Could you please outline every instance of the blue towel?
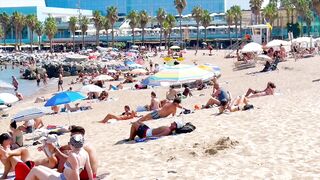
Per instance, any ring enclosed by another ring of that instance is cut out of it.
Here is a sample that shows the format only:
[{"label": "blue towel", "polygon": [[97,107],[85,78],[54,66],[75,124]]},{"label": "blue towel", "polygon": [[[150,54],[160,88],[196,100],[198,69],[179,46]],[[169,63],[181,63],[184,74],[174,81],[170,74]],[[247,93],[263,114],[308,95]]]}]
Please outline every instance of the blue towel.
[{"label": "blue towel", "polygon": [[137,139],[134,141],[137,143],[146,142],[150,140],[155,140],[160,138],[158,137],[145,137],[147,138]]}]

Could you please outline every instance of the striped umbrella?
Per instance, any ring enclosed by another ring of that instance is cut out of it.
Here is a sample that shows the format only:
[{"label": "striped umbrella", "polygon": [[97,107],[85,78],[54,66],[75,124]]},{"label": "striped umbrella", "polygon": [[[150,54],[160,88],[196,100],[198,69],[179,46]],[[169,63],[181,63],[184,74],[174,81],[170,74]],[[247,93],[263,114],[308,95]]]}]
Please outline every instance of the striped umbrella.
[{"label": "striped umbrella", "polygon": [[12,122],[14,121],[18,122],[25,121],[32,119],[38,118],[43,116],[47,114],[52,112],[53,111],[47,108],[39,107],[34,107],[22,111],[16,114],[11,120]]},{"label": "striped umbrella", "polygon": [[220,76],[221,74],[221,68],[217,66],[215,66],[211,64],[205,64],[197,66],[201,69],[208,71],[213,72],[215,76]]},{"label": "striped umbrella", "polygon": [[202,80],[206,80],[212,78],[214,75],[214,73],[209,71],[203,70],[197,67],[198,66],[186,65],[179,65],[175,66],[166,66],[160,69],[160,71],[154,75],[149,77],[148,80],[150,84],[159,84],[163,83],[178,84],[184,83],[193,82],[200,79]]}]

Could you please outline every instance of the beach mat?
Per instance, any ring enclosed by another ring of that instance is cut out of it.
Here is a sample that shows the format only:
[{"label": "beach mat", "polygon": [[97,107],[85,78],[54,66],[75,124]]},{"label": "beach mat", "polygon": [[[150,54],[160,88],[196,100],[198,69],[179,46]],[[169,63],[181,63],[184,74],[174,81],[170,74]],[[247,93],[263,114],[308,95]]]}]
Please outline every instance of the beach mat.
[{"label": "beach mat", "polygon": [[[7,179],[5,180],[14,180],[15,179],[15,175],[12,171],[10,174],[9,172]],[[3,173],[1,172],[5,171],[1,168],[0,169],[0,176],[1,178]]]}]

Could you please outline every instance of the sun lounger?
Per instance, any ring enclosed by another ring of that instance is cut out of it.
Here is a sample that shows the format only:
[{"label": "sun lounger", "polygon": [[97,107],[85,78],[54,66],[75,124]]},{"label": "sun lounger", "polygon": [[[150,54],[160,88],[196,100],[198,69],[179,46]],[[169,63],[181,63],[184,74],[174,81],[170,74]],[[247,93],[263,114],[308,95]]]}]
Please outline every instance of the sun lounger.
[{"label": "sun lounger", "polygon": [[235,66],[233,70],[235,71],[240,70],[252,68],[256,67],[256,61],[254,60],[249,60],[251,61],[243,62],[237,62],[234,64]]}]

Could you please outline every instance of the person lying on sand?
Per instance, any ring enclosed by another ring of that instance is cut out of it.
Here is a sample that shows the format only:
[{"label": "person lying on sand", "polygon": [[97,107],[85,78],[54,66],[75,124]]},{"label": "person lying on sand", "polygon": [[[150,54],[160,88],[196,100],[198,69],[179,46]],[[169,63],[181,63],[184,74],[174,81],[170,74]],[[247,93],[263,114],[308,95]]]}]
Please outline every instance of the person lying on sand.
[{"label": "person lying on sand", "polygon": [[[17,165],[19,164],[27,161],[29,157],[29,153],[28,149],[24,148],[19,148],[15,150],[11,150],[10,147],[12,143],[12,138],[8,133],[4,133],[0,135],[0,159],[4,166],[4,170],[2,176],[0,179],[7,179],[7,176],[9,172],[14,171]],[[17,156],[20,156],[20,158],[17,158]]]},{"label": "person lying on sand", "polygon": [[[238,97],[234,99],[230,104],[228,108],[228,109],[230,112],[234,112],[244,110],[248,110],[253,108],[253,105],[250,105],[247,97],[243,96],[236,96]],[[220,110],[219,108],[220,112],[221,113],[224,111],[221,111],[223,109]]]},{"label": "person lying on sand", "polygon": [[177,108],[184,108],[180,105],[181,101],[180,98],[176,98],[171,102],[166,104],[159,110],[155,110],[148,114],[142,117],[138,120],[138,122],[142,122],[150,120],[155,120],[160,118],[164,118],[170,115],[174,116],[176,114]]},{"label": "person lying on sand", "polygon": [[84,138],[81,134],[71,135],[69,143],[71,147],[71,151],[69,153],[64,164],[64,169],[62,173],[60,173],[53,169],[43,166],[37,166],[33,167],[29,173],[26,178],[26,180],[45,179],[57,179],[61,180],[74,179],[80,179],[80,173],[84,170],[84,168],[87,173],[89,178],[87,179],[93,180],[93,174],[88,154],[83,147],[84,147]]},{"label": "person lying on sand", "polygon": [[160,101],[157,97],[156,93],[155,92],[151,92],[151,100],[150,105],[147,106],[147,110],[152,111],[154,110],[158,110],[160,107]]},{"label": "person lying on sand", "polygon": [[108,99],[108,97],[109,95],[107,91],[102,91],[100,94],[98,99],[101,101],[109,100]]},{"label": "person lying on sand", "polygon": [[131,127],[130,136],[128,140],[130,141],[135,139],[136,136],[140,137],[138,138],[155,137],[159,137],[171,135],[173,131],[174,131],[179,128],[183,127],[183,124],[180,122],[176,121],[170,124],[172,125],[169,126],[162,126],[154,129],[150,128],[146,125],[140,122],[134,122]]},{"label": "person lying on sand", "polygon": [[[72,151],[73,147],[70,146],[72,145],[66,145],[59,148],[51,143],[48,143],[48,148],[52,147],[54,148],[54,152],[58,158],[59,159],[57,169],[60,173],[64,172],[65,167],[64,165],[68,158],[68,156]],[[83,148],[88,154],[91,167],[93,175],[93,178],[96,178],[98,166],[98,159],[95,148],[91,145],[87,143],[83,144]],[[71,137],[75,135],[80,135],[84,136],[85,134],[85,130],[83,127],[79,126],[71,126],[70,135]],[[80,179],[83,180],[88,180],[90,176],[86,169],[88,167],[84,167],[84,169],[81,169],[80,174]]]},{"label": "person lying on sand", "polygon": [[65,108],[67,111],[74,112],[81,110],[82,111],[92,109],[92,107],[90,106],[80,106],[80,103],[76,103],[75,106],[76,107],[72,107],[68,104],[65,105]]},{"label": "person lying on sand", "polygon": [[209,108],[214,105],[220,106],[224,108],[222,109],[226,109],[230,101],[230,94],[226,91],[220,87],[219,83],[215,82],[213,87],[214,87],[213,93],[212,96],[207,103],[203,108]]},{"label": "person lying on sand", "polygon": [[130,108],[127,104],[124,108],[125,111],[119,116],[111,114],[107,114],[107,116],[102,120],[98,122],[102,123],[106,123],[111,119],[121,120],[125,120],[134,119],[132,118],[137,117],[137,115],[135,111],[131,111],[130,113]]},{"label": "person lying on sand", "polygon": [[245,97],[251,98],[263,96],[272,95],[274,94],[274,91],[276,87],[274,83],[272,82],[268,82],[267,85],[266,89],[262,90],[264,91],[258,90],[254,90],[250,88],[247,91],[245,95]]}]

